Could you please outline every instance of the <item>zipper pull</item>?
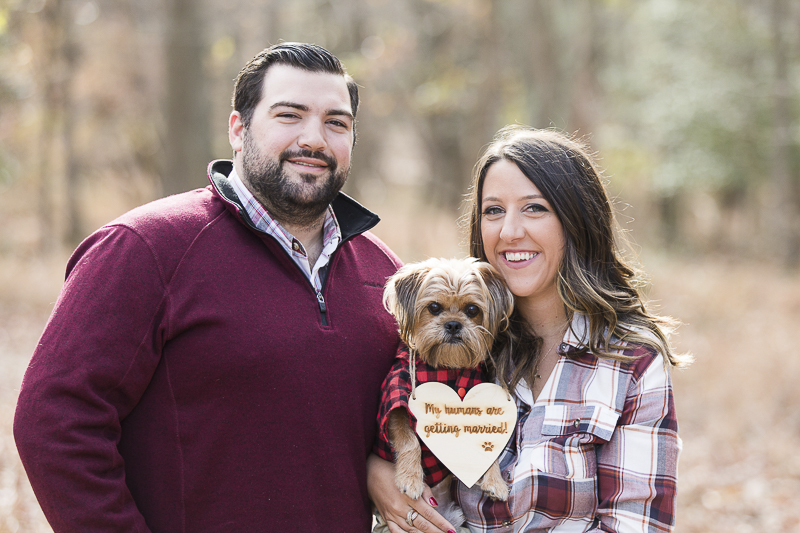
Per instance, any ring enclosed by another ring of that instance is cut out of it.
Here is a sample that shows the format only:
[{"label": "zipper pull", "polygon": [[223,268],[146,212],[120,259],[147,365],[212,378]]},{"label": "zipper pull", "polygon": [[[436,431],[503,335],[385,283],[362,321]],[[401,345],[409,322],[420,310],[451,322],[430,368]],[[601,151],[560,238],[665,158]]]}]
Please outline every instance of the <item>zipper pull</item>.
[{"label": "zipper pull", "polygon": [[327,307],[323,296],[320,291],[316,293],[316,294],[320,311],[320,316],[322,326],[328,326],[327,315]]},{"label": "zipper pull", "polygon": [[325,301],[323,296],[321,292],[317,292],[316,296],[319,304],[320,312],[324,314],[327,310]]}]

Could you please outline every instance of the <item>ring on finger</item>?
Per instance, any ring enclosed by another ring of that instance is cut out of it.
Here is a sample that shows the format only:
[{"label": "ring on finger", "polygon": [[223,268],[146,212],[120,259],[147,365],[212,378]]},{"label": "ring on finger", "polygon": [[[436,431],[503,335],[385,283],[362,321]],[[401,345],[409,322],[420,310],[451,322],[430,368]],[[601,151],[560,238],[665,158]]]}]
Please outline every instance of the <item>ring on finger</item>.
[{"label": "ring on finger", "polygon": [[414,527],[413,520],[418,517],[419,514],[415,509],[411,508],[408,512],[406,518],[406,522],[407,522],[409,526]]}]

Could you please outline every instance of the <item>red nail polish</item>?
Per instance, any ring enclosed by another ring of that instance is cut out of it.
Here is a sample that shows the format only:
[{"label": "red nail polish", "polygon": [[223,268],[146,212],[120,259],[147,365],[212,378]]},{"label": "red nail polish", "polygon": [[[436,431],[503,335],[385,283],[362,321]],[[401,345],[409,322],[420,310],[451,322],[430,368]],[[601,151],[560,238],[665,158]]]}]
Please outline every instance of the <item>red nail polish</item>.
[{"label": "red nail polish", "polygon": [[453,530],[448,530],[448,533],[457,533]]},{"label": "red nail polish", "polygon": [[[438,502],[436,501],[434,497],[430,497],[429,502],[431,506],[436,507],[438,506]],[[449,531],[448,533],[450,533]],[[453,533],[455,533],[454,531]]]}]

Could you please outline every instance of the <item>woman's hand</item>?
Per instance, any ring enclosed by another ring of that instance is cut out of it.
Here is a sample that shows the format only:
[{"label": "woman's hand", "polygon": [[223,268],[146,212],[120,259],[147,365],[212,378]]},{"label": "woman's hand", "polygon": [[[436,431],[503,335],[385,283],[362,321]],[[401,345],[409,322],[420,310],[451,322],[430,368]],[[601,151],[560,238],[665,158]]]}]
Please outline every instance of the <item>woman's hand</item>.
[{"label": "woman's hand", "polygon": [[[386,523],[391,533],[411,532],[436,533],[455,533],[455,528],[440,516],[434,508],[437,504],[433,498],[430,488],[425,486],[422,495],[418,500],[414,500],[401,493],[395,484],[395,469],[393,464],[371,453],[368,459],[367,464],[368,490],[369,496]],[[418,513],[412,520],[413,526],[406,521],[412,515],[414,510]]]}]

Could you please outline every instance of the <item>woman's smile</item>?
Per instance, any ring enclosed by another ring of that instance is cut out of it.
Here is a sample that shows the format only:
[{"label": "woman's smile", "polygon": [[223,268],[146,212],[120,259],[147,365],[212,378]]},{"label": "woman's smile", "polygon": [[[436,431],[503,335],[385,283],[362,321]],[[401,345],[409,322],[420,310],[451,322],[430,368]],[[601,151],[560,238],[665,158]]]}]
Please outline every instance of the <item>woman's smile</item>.
[{"label": "woman's smile", "polygon": [[512,264],[525,262],[535,258],[540,254],[532,252],[519,252],[507,251],[502,254],[507,262],[512,263]]}]

